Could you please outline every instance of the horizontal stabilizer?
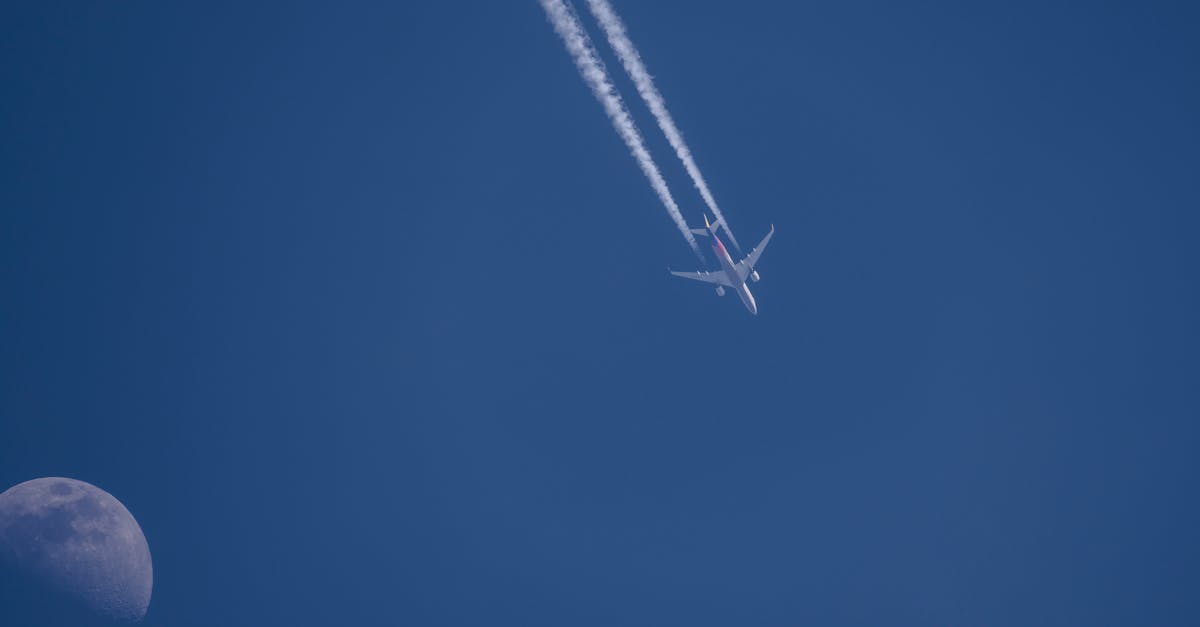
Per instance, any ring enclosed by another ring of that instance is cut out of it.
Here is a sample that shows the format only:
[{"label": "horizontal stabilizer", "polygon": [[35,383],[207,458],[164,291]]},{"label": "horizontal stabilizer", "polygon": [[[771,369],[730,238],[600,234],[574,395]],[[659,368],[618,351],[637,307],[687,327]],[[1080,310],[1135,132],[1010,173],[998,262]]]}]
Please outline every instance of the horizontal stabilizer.
[{"label": "horizontal stabilizer", "polygon": [[697,228],[693,228],[689,230],[692,234],[697,235],[708,236],[710,232],[706,229]]}]

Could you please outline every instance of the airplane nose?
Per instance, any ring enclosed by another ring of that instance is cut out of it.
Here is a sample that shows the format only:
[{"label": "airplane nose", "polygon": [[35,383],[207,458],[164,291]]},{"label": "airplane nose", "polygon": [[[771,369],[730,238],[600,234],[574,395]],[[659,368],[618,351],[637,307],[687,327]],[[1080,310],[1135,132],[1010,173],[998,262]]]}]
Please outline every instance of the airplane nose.
[{"label": "airplane nose", "polygon": [[743,284],[740,295],[742,296],[743,302],[747,308],[753,315],[757,315],[757,304],[755,298]]}]

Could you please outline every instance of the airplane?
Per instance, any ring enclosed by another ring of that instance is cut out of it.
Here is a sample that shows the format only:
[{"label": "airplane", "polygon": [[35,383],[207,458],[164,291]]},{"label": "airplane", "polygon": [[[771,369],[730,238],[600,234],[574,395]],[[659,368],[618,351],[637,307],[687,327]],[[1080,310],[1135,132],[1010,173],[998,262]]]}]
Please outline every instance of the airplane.
[{"label": "airplane", "polygon": [[774,233],[773,224],[768,233],[756,247],[740,261],[735,264],[717,234],[717,224],[710,224],[705,214],[705,229],[691,229],[692,234],[710,236],[713,251],[723,269],[713,272],[684,272],[668,271],[675,276],[715,284],[717,296],[724,296],[726,286],[734,290],[751,313],[757,316],[757,306],[754,298],[747,286],[747,278],[751,282],[758,282],[760,278],[759,273],[754,268],[760,256]]}]

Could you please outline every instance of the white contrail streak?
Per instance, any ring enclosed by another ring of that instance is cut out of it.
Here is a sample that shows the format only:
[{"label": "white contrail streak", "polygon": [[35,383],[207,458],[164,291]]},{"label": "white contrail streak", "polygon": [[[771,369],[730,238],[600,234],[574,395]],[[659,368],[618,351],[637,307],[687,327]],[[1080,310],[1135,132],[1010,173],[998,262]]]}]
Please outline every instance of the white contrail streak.
[{"label": "white contrail streak", "polygon": [[646,177],[697,257],[703,260],[696,241],[671,194],[664,179],[646,147],[634,122],[615,87],[610,80],[603,64],[574,11],[562,0],[540,0],[541,5],[576,65],[581,75],[603,107],[618,134],[624,141]]},{"label": "white contrail streak", "polygon": [[603,29],[607,38],[649,109],[688,173],[701,196],[735,246],[740,248],[705,181],[682,135],[666,107],[664,99],[655,86],[652,78],[628,35],[624,25],[607,0],[587,0],[590,10]]}]

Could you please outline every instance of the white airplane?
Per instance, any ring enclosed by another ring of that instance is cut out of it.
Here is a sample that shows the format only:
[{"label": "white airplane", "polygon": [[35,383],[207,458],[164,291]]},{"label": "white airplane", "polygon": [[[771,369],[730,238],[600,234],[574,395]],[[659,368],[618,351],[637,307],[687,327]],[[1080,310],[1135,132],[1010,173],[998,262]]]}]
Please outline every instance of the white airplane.
[{"label": "white airplane", "polygon": [[711,238],[713,251],[723,269],[715,272],[681,272],[669,271],[672,275],[717,285],[715,289],[718,296],[724,296],[726,286],[735,290],[748,310],[757,316],[757,308],[755,300],[747,286],[747,278],[752,282],[760,281],[759,273],[753,269],[775,231],[773,225],[768,233],[756,247],[743,259],[735,264],[719,238],[716,230],[718,225],[710,224],[705,214],[705,229],[691,229],[693,234],[705,235]]}]

